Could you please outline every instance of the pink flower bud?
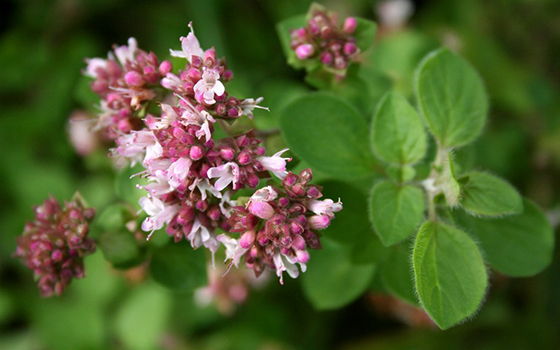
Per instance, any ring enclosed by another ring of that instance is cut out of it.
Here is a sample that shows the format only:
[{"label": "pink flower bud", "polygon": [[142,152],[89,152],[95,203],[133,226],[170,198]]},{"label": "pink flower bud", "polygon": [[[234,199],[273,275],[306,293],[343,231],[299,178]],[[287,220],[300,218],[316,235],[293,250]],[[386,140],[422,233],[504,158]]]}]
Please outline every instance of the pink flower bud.
[{"label": "pink flower bud", "polygon": [[328,227],[330,223],[330,219],[329,216],[325,215],[314,215],[309,218],[308,221],[310,225],[313,229],[320,230],[324,229]]},{"label": "pink flower bud", "polygon": [[306,246],[305,241],[305,239],[300,235],[295,235],[293,239],[292,245],[295,249],[300,250],[304,250]]},{"label": "pink flower bud", "polygon": [[190,149],[189,155],[192,160],[199,160],[204,156],[204,152],[203,148],[199,145],[193,145]]},{"label": "pink flower bud", "polygon": [[235,153],[233,149],[229,147],[225,148],[220,149],[220,156],[225,160],[229,161],[233,160]]},{"label": "pink flower bud", "polygon": [[165,76],[172,71],[172,65],[170,61],[168,60],[164,60],[160,65],[158,69],[159,73],[163,76]]},{"label": "pink flower bud", "polygon": [[356,19],[353,17],[347,17],[343,25],[343,31],[348,34],[352,34],[356,29],[358,24]]},{"label": "pink flower bud", "polygon": [[298,250],[296,253],[296,255],[298,262],[305,264],[306,263],[309,261],[309,253],[305,250]]},{"label": "pink flower bud", "polygon": [[239,245],[244,249],[249,249],[253,244],[255,240],[255,232],[253,231],[246,231],[241,237],[239,241]]},{"label": "pink flower bud", "polygon": [[188,70],[188,77],[194,82],[198,81],[202,78],[202,74],[201,73],[198,69],[192,68]]},{"label": "pink flower bud", "polygon": [[253,202],[255,203],[250,203],[249,208],[248,208],[251,213],[256,216],[262,219],[270,219],[275,213],[275,211],[271,205],[266,202]]},{"label": "pink flower bud", "polygon": [[310,44],[302,44],[304,45],[299,45],[296,49],[296,54],[299,59],[303,60],[308,58],[313,55],[314,51],[314,49],[312,45]]},{"label": "pink flower bud", "polygon": [[139,87],[143,85],[144,81],[140,73],[139,73],[135,71],[131,71],[125,74],[125,81],[127,85],[134,87]]},{"label": "pink flower bud", "polygon": [[344,53],[348,56],[350,56],[357,52],[357,48],[356,44],[352,43],[346,43],[344,46]]},{"label": "pink flower bud", "polygon": [[232,71],[228,70],[227,70],[221,75],[221,79],[225,82],[231,81],[233,79],[233,75]]},{"label": "pink flower bud", "polygon": [[333,60],[333,57],[331,53],[329,52],[323,52],[320,57],[321,62],[326,65],[328,65],[332,64]]}]

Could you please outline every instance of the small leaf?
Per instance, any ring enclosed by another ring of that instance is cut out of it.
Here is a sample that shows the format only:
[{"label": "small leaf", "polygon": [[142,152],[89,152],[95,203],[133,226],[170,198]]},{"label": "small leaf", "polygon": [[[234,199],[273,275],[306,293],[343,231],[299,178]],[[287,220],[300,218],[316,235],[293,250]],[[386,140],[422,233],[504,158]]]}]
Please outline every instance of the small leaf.
[{"label": "small leaf", "polygon": [[486,260],[498,271],[507,275],[518,277],[535,275],[547,267],[552,261],[555,240],[553,228],[544,214],[532,201],[525,199],[523,203],[523,213],[496,219],[474,218],[456,211],[455,216],[461,224],[475,236],[485,254]]},{"label": "small leaf", "polygon": [[486,121],[488,109],[488,100],[483,82],[477,72],[464,59],[444,48],[432,52],[426,56],[420,64],[415,75],[415,91],[421,112],[430,130],[439,141],[442,146],[446,148],[462,146],[471,142],[480,134]]},{"label": "small leaf", "polygon": [[134,237],[134,233],[122,230],[124,231],[103,232],[99,237],[97,242],[99,247],[103,253],[104,258],[116,268],[129,268],[137,265],[143,262],[145,258],[145,247],[141,247],[139,242]]},{"label": "small leaf", "polygon": [[424,193],[419,188],[409,185],[398,186],[388,181],[383,181],[378,183],[373,187],[370,199],[370,218],[376,232],[385,246],[391,246],[403,240],[415,232],[422,220],[425,207],[425,202]]},{"label": "small leaf", "polygon": [[447,329],[474,314],[482,302],[488,282],[487,272],[481,255],[475,243],[466,233],[454,227],[438,222],[427,221],[419,230],[413,252],[413,267],[417,292],[422,306],[440,328]]},{"label": "small leaf", "polygon": [[193,291],[197,288],[207,284],[206,261],[203,249],[194,250],[187,241],[182,241],[177,243],[171,243],[161,248],[154,249],[152,260],[150,266],[150,272],[155,281],[171,289],[182,291]]},{"label": "small leaf", "polygon": [[417,307],[418,302],[414,292],[414,281],[411,269],[411,254],[410,249],[407,248],[408,245],[403,243],[391,248],[390,247],[391,253],[387,259],[380,267],[380,276],[384,289],[392,295],[401,299]]},{"label": "small leaf", "polygon": [[412,166],[404,165],[406,166],[395,165],[391,165],[386,168],[386,172],[389,177],[395,181],[403,183],[412,180],[416,174],[416,170]]},{"label": "small leaf", "polygon": [[367,176],[372,174],[375,161],[367,145],[362,141],[367,139],[367,123],[354,108],[345,101],[328,93],[314,93],[295,99],[280,112],[280,125],[289,147],[295,154],[314,168],[341,179],[348,179]]},{"label": "small leaf", "polygon": [[426,136],[422,122],[414,109],[402,95],[395,93],[387,93],[378,105],[371,128],[371,142],[374,152],[379,158],[388,163],[407,165],[416,163],[424,157],[427,147],[427,143]]},{"label": "small leaf", "polygon": [[363,265],[352,265],[350,258],[350,248],[331,241],[327,239],[322,239],[323,249],[311,252],[311,257],[307,268],[307,272],[300,276],[304,293],[314,307],[320,310],[326,310],[339,308],[351,302],[357,298],[368,288],[376,268],[375,264]]},{"label": "small leaf", "polygon": [[518,192],[507,182],[495,176],[481,172],[473,172],[468,174],[469,180],[463,187],[463,195],[460,203],[467,212],[474,215],[489,216],[496,216],[521,213],[523,209],[522,199]]},{"label": "small leaf", "polygon": [[169,295],[160,290],[153,285],[143,285],[133,290],[119,307],[115,316],[115,324],[113,329],[118,337],[128,349],[148,350],[158,348],[158,345],[165,332],[172,305]]},{"label": "small leaf", "polygon": [[377,29],[377,24],[374,22],[366,19],[360,18],[356,18],[358,24],[355,31],[353,35],[356,39],[356,43],[362,52],[366,51],[367,49],[371,47],[374,41]]},{"label": "small leaf", "polygon": [[282,48],[287,59],[288,64],[294,68],[299,69],[305,67],[307,61],[301,60],[296,56],[295,51],[291,47],[291,30],[292,30],[304,27],[306,23],[305,15],[299,15],[284,20],[278,23],[276,27],[280,40]]}]

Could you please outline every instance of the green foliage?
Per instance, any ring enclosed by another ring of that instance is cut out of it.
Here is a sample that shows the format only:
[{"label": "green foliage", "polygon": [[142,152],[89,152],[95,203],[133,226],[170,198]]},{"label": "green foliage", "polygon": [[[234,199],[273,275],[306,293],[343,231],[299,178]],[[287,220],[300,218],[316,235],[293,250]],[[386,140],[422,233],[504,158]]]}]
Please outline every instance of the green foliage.
[{"label": "green foliage", "polygon": [[525,199],[523,203],[523,212],[519,214],[496,219],[476,218],[460,213],[455,213],[459,223],[469,230],[479,243],[485,258],[495,270],[507,275],[519,277],[526,276],[532,276],[540,272],[549,265],[552,259],[555,239],[553,230],[549,221],[537,206],[532,201]]},{"label": "green foliage", "polygon": [[461,200],[462,207],[469,213],[474,215],[489,216],[496,216],[521,213],[523,209],[522,199],[518,192],[510,185],[505,181],[495,176],[481,172],[472,172],[467,175],[468,181],[463,187],[463,194]]},{"label": "green foliage", "polygon": [[208,283],[206,271],[206,261],[203,249],[194,250],[187,241],[182,241],[178,243],[171,242],[165,246],[153,249],[152,259],[150,265],[150,273],[155,281],[170,289],[178,291],[187,291],[192,292],[197,288],[203,286]]},{"label": "green foliage", "polygon": [[415,84],[415,91],[421,113],[433,135],[437,138],[442,147],[455,147],[464,145],[474,140],[481,132],[485,124],[488,110],[488,102],[483,83],[477,72],[463,59],[446,49],[439,49],[426,56],[416,71]]},{"label": "green foliage", "polygon": [[369,216],[376,232],[385,246],[391,246],[403,240],[415,232],[422,220],[425,207],[425,198],[423,192],[417,187],[410,185],[397,185],[388,181],[383,181],[378,183],[373,187],[370,198],[369,209]]},{"label": "green foliage", "polygon": [[376,269],[376,265],[372,264],[362,265],[354,265],[351,261],[351,252],[350,248],[339,244],[324,238],[322,241],[323,249],[311,252],[311,258],[307,266],[308,270],[301,278],[303,292],[315,308],[322,310],[336,309],[348,304],[360,296],[368,287]]},{"label": "green foliage", "polygon": [[414,164],[423,158],[426,152],[427,145],[426,136],[422,123],[417,113],[403,96],[395,93],[388,93],[379,103],[371,128],[371,144],[376,155],[385,162],[404,165]]},{"label": "green foliage", "polygon": [[380,278],[384,288],[388,292],[392,295],[405,301],[412,305],[418,305],[412,272],[412,268],[410,259],[411,255],[407,241],[391,248],[390,256],[384,261],[380,267]]},{"label": "green foliage", "polygon": [[466,233],[456,228],[440,222],[427,221],[419,230],[413,252],[413,266],[417,293],[422,306],[438,326],[443,329],[447,329],[475,313],[483,300],[488,282],[487,272],[481,255],[475,243]]},{"label": "green foliage", "polygon": [[280,112],[280,125],[289,148],[298,156],[312,166],[337,178],[347,179],[367,176],[372,173],[374,161],[370,150],[366,143],[368,126],[366,122],[354,108],[342,99],[327,93],[314,93],[295,99]]},{"label": "green foliage", "polygon": [[355,31],[353,35],[356,39],[356,43],[358,47],[359,47],[361,51],[365,51],[371,47],[374,42],[375,37],[377,30],[377,26],[375,22],[371,21],[361,18],[356,18],[358,24]]}]

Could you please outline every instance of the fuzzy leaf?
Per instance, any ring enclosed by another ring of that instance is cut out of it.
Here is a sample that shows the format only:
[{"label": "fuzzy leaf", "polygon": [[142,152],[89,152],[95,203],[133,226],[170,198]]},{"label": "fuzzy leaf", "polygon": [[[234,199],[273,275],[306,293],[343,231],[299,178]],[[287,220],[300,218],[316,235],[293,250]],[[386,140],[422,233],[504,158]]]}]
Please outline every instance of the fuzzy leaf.
[{"label": "fuzzy leaf", "polygon": [[363,265],[354,265],[351,263],[350,248],[339,244],[327,239],[322,239],[323,249],[311,252],[311,258],[307,267],[307,272],[300,276],[304,293],[313,306],[320,310],[325,310],[336,309],[348,304],[360,296],[366,290],[370,283],[377,266],[373,264]]},{"label": "fuzzy leaf", "polygon": [[425,200],[423,192],[417,187],[409,185],[398,186],[388,181],[383,181],[378,183],[373,187],[370,199],[370,205],[369,210],[372,223],[376,232],[385,246],[391,246],[403,240],[415,232],[422,220],[425,207]]},{"label": "fuzzy leaf", "polygon": [[370,47],[371,47],[374,41],[377,29],[377,24],[374,22],[366,19],[360,18],[356,18],[358,24],[355,31],[353,35],[356,39],[356,43],[362,52],[366,51]]},{"label": "fuzzy leaf", "polygon": [[462,146],[471,142],[480,134],[486,121],[488,109],[488,100],[483,82],[477,72],[463,59],[447,49],[441,48],[427,55],[420,64],[415,75],[415,91],[421,112],[430,130],[439,141],[442,146],[446,148]]},{"label": "fuzzy leaf", "polygon": [[464,232],[454,227],[438,222],[427,221],[419,230],[413,252],[413,267],[417,292],[422,306],[441,329],[449,328],[474,314],[482,302],[488,282],[487,272],[481,255],[474,241]]},{"label": "fuzzy leaf", "polygon": [[426,136],[422,122],[414,109],[402,95],[391,92],[384,96],[378,106],[372,123],[370,136],[371,144],[375,153],[379,158],[388,163],[407,165],[416,163],[423,158],[426,152],[427,144]]},{"label": "fuzzy leaf", "polygon": [[276,27],[280,40],[281,45],[285,55],[287,59],[288,64],[294,68],[299,69],[305,67],[307,61],[302,61],[296,56],[295,52],[291,47],[291,30],[297,29],[305,26],[306,22],[305,15],[298,15],[284,20],[278,23]]},{"label": "fuzzy leaf", "polygon": [[489,216],[496,216],[521,213],[523,209],[522,199],[518,192],[507,182],[497,177],[487,173],[479,172],[473,172],[468,174],[469,180],[463,187],[463,195],[461,199],[461,205],[467,212],[474,215]]},{"label": "fuzzy leaf", "polygon": [[203,249],[194,250],[187,241],[182,241],[178,243],[171,243],[163,247],[154,249],[152,260],[150,266],[150,272],[155,281],[171,289],[183,291],[191,291],[206,284],[207,282],[206,261]]},{"label": "fuzzy leaf", "polygon": [[373,171],[373,165],[375,161],[368,146],[362,141],[367,139],[367,123],[354,108],[345,101],[333,95],[326,93],[314,93],[295,99],[280,112],[280,125],[289,147],[295,154],[313,167],[334,177],[344,179],[369,176]]},{"label": "fuzzy leaf", "polygon": [[485,259],[498,271],[507,275],[518,277],[535,275],[548,266],[552,260],[555,240],[553,228],[544,214],[532,201],[525,199],[523,203],[523,213],[498,219],[482,218],[474,218],[459,212],[454,213],[459,222],[477,238],[481,248],[485,253]]},{"label": "fuzzy leaf", "polygon": [[414,293],[414,282],[411,267],[411,251],[407,248],[408,244],[403,243],[390,248],[391,252],[390,256],[383,263],[380,267],[380,276],[384,289],[392,295],[401,299],[413,305],[418,305],[417,299]]}]

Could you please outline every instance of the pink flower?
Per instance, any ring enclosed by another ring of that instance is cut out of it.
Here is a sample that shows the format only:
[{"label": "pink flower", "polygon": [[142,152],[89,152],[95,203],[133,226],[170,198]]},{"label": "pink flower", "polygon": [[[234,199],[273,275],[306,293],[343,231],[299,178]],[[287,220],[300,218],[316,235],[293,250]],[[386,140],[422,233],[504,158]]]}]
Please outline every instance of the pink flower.
[{"label": "pink flower", "polygon": [[[299,271],[296,265],[298,263],[298,259],[294,257],[290,257],[279,252],[274,255],[273,261],[276,268],[276,274],[280,279],[280,283],[283,284],[283,272],[286,271],[290,277],[296,279],[299,275]],[[302,272],[306,272],[306,263],[299,262]]]},{"label": "pink flower", "polygon": [[167,173],[167,177],[170,185],[176,189],[183,185],[192,165],[192,160],[188,158],[180,158],[173,162],[170,166]]},{"label": "pink flower", "polygon": [[200,44],[194,33],[194,30],[191,21],[189,24],[191,31],[186,37],[181,37],[182,51],[170,50],[171,56],[178,57],[186,58],[191,64],[193,55],[197,56],[201,58],[204,57],[204,52],[201,48]]},{"label": "pink flower", "polygon": [[306,207],[314,213],[318,215],[326,215],[332,218],[335,212],[338,212],[342,210],[342,202],[338,201],[339,202],[334,203],[334,201],[330,199],[319,201],[321,200],[310,200],[306,202]]},{"label": "pink flower", "polygon": [[285,158],[279,157],[285,152],[289,150],[286,148],[276,153],[271,157],[264,156],[256,158],[263,166],[266,170],[272,172],[276,176],[282,180],[287,174],[286,167],[286,161],[291,161],[291,158]]},{"label": "pink flower", "polygon": [[92,59],[88,59],[87,61],[87,65],[85,73],[85,75],[95,79],[97,79],[98,75],[98,70],[100,69],[104,72],[107,68],[107,60],[99,58],[94,58]]},{"label": "pink flower", "polygon": [[299,45],[296,49],[296,54],[300,60],[306,59],[313,55],[314,51],[314,49],[312,45],[310,44],[301,44],[303,45]]},{"label": "pink flower", "polygon": [[246,100],[241,101],[240,106],[242,110],[242,114],[247,116],[248,118],[252,119],[253,117],[253,111],[255,108],[269,111],[269,108],[260,106],[258,104],[263,101],[263,97],[260,97],[256,99],[256,100],[252,98],[244,99]]},{"label": "pink flower", "polygon": [[223,244],[226,249],[226,257],[225,261],[230,261],[237,268],[242,256],[247,252],[247,249],[242,248],[238,241],[239,240],[234,239],[230,237],[225,234],[222,234],[217,237],[217,240]]},{"label": "pink flower", "polygon": [[218,178],[214,186],[218,191],[222,191],[225,188],[231,183],[233,183],[233,187],[235,190],[238,186],[240,181],[240,176],[239,167],[236,163],[232,162],[228,162],[217,167],[213,167],[208,170],[207,174],[210,179],[214,178]]},{"label": "pink flower", "polygon": [[204,102],[205,104],[210,105],[215,103],[214,95],[221,96],[225,93],[225,87],[222,82],[219,81],[220,75],[216,70],[204,67],[202,77],[194,86],[195,97],[200,103]]},{"label": "pink flower", "polygon": [[138,201],[143,210],[149,215],[142,224],[142,230],[150,233],[148,240],[154,231],[163,228],[164,225],[168,224],[171,219],[178,213],[180,206],[166,204],[156,197],[143,197]]},{"label": "pink flower", "polygon": [[196,249],[203,245],[207,248],[213,253],[217,251],[219,244],[214,235],[210,233],[210,232],[206,226],[202,225],[199,219],[195,217],[191,232],[186,236],[191,242],[191,246]]},{"label": "pink flower", "polygon": [[161,81],[161,85],[167,89],[172,90],[174,90],[178,88],[183,86],[183,81],[177,76],[171,73],[167,73],[165,77]]},{"label": "pink flower", "polygon": [[133,62],[135,58],[135,54],[138,47],[137,42],[135,38],[132,37],[128,39],[128,46],[124,45],[116,48],[115,49],[114,51],[116,56],[120,63],[124,66],[127,61]]}]

